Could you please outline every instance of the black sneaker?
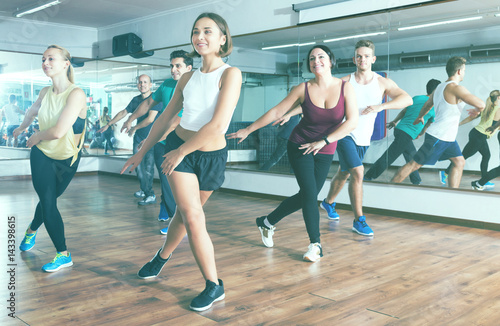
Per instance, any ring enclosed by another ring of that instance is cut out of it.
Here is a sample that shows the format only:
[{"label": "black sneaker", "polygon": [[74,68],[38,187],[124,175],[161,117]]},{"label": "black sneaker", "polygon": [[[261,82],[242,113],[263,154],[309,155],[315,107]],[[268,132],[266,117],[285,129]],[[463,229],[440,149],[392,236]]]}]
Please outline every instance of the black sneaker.
[{"label": "black sneaker", "polygon": [[190,309],[197,311],[203,311],[208,309],[212,306],[213,302],[219,301],[225,298],[224,288],[223,283],[221,279],[218,280],[219,284],[218,285],[212,281],[206,280],[206,287],[197,297],[193,299],[190,305]]},{"label": "black sneaker", "polygon": [[137,275],[138,275],[139,278],[143,279],[147,279],[155,277],[159,274],[167,261],[171,258],[172,254],[166,259],[161,259],[160,254],[161,249],[160,249],[150,262],[146,263],[139,271]]}]

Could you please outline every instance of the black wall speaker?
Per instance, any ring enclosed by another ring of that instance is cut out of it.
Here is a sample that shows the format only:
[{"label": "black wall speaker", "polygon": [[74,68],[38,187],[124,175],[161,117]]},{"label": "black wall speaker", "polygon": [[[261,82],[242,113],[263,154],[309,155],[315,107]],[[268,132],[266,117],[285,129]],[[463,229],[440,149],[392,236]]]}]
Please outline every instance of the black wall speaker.
[{"label": "black wall speaker", "polygon": [[119,56],[132,54],[137,53],[142,51],[142,39],[134,33],[129,33],[125,34],[119,35],[113,37],[112,46],[112,51],[114,56]]}]

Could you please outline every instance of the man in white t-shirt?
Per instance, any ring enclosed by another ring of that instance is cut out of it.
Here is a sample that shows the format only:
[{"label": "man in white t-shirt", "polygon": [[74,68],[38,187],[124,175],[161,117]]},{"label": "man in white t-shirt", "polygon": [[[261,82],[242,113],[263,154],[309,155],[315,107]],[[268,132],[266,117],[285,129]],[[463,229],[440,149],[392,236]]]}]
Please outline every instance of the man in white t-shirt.
[{"label": "man in white t-shirt", "polygon": [[[372,66],[376,60],[374,43],[368,40],[359,40],[355,46],[355,55],[353,60],[357,68],[356,72],[342,78],[352,84],[356,93],[356,97],[360,115],[357,127],[349,135],[338,141],[337,149],[340,166],[338,171],[332,180],[328,195],[319,206],[327,211],[329,219],[338,220],[339,216],[335,209],[336,204],[335,200],[350,176],[348,191],[354,215],[352,231],[365,236],[373,236],[373,231],[366,222],[366,218],[363,213],[362,205],[363,191],[362,187],[364,171],[362,160],[370,144],[376,117],[378,112],[389,109],[401,109],[413,104],[412,98],[393,81],[372,71]],[[383,99],[386,95],[390,97],[390,101],[382,103]]]},{"label": "man in white t-shirt", "polygon": [[420,148],[411,161],[399,169],[391,182],[400,183],[411,173],[417,170],[424,165],[434,165],[437,161],[450,160],[452,164],[448,179],[450,188],[458,188],[460,183],[465,162],[464,158],[456,140],[461,114],[466,103],[475,108],[469,111],[469,115],[478,115],[485,107],[485,103],[480,99],[472,94],[464,87],[458,84],[464,79],[465,73],[465,66],[466,60],[461,57],[452,57],[447,61],[446,70],[449,78],[443,83],[439,85],[429,98],[422,108],[414,124],[423,123],[423,118],[434,106],[435,114],[435,120],[426,131],[424,143]]},{"label": "man in white t-shirt", "polygon": [[2,108],[2,112],[5,117],[6,121],[7,129],[7,146],[17,147],[18,141],[17,137],[14,138],[13,133],[14,129],[18,128],[22,120],[21,117],[25,114],[17,105],[16,95],[12,94],[9,97],[9,103]]}]

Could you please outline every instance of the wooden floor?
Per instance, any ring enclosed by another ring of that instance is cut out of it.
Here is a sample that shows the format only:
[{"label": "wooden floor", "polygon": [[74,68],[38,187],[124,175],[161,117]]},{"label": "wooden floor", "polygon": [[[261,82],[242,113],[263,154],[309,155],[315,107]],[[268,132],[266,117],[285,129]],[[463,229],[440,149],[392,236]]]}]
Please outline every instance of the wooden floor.
[{"label": "wooden floor", "polygon": [[37,199],[30,180],[0,182],[0,205],[3,217],[0,242],[4,249],[1,260],[3,270],[0,274],[0,325],[216,325],[438,325],[500,325],[500,233],[496,232],[368,214],[367,219],[376,234],[373,238],[360,236],[351,232],[352,218],[350,211],[340,211],[341,222],[328,221],[322,210],[321,229],[325,257],[317,263],[303,262],[301,258],[307,247],[308,241],[301,215],[297,212],[277,225],[274,248],[263,247],[254,217],[268,213],[278,205],[277,200],[253,198],[219,191],[215,193],[206,205],[209,232],[214,243],[219,275],[225,282],[226,299],[215,304],[211,309],[201,313],[189,311],[189,302],[204,288],[204,282],[190,251],[188,241],[184,239],[158,278],[143,281],[135,276],[139,268],[153,256],[165,239],[158,231],[164,225],[157,221],[159,206],[138,207],[132,194],[139,188],[134,178],[103,175],[76,176],[59,202],[59,207],[65,221],[68,247],[73,256],[74,266],[55,273],[43,273],[39,268],[54,257],[54,248],[44,228],[40,229],[35,247],[29,252],[16,252],[16,319],[7,317],[8,292],[6,216],[16,216],[16,233],[18,245],[32,216]]}]

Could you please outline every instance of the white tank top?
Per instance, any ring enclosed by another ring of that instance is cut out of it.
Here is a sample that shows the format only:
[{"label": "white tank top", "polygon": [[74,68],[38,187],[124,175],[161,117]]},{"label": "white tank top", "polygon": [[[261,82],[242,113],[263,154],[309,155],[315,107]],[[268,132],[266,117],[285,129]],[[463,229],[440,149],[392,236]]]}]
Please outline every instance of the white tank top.
[{"label": "white tank top", "polygon": [[461,114],[461,113],[465,105],[466,104],[462,102],[458,104],[451,104],[447,102],[444,97],[444,91],[447,85],[451,83],[458,84],[454,81],[448,81],[450,82],[441,83],[434,92],[433,99],[435,114],[434,122],[429,126],[426,132],[442,141],[452,142],[456,140]]},{"label": "white tank top", "polygon": [[[183,112],[180,124],[181,127],[187,130],[198,131],[212,119],[218,99],[220,90],[219,87],[221,77],[224,71],[231,66],[225,64],[214,71],[207,73],[202,73],[199,69],[194,72],[184,88],[183,93],[184,100],[183,105]],[[225,134],[229,126],[229,122],[228,124],[223,132]]]},{"label": "white tank top", "polygon": [[16,111],[18,108],[18,106],[14,104],[6,104],[3,109],[5,116],[7,124],[8,125],[19,125],[21,120],[19,115]]},{"label": "white tank top", "polygon": [[362,111],[371,105],[378,105],[382,103],[383,95],[379,84],[379,80],[382,76],[374,72],[374,78],[366,85],[358,84],[356,81],[355,74],[352,72],[349,82],[353,85],[359,110],[359,118],[357,127],[349,134],[358,146],[369,146],[371,138],[373,133],[375,120],[377,116],[377,113],[372,113],[365,115],[361,115]]}]

